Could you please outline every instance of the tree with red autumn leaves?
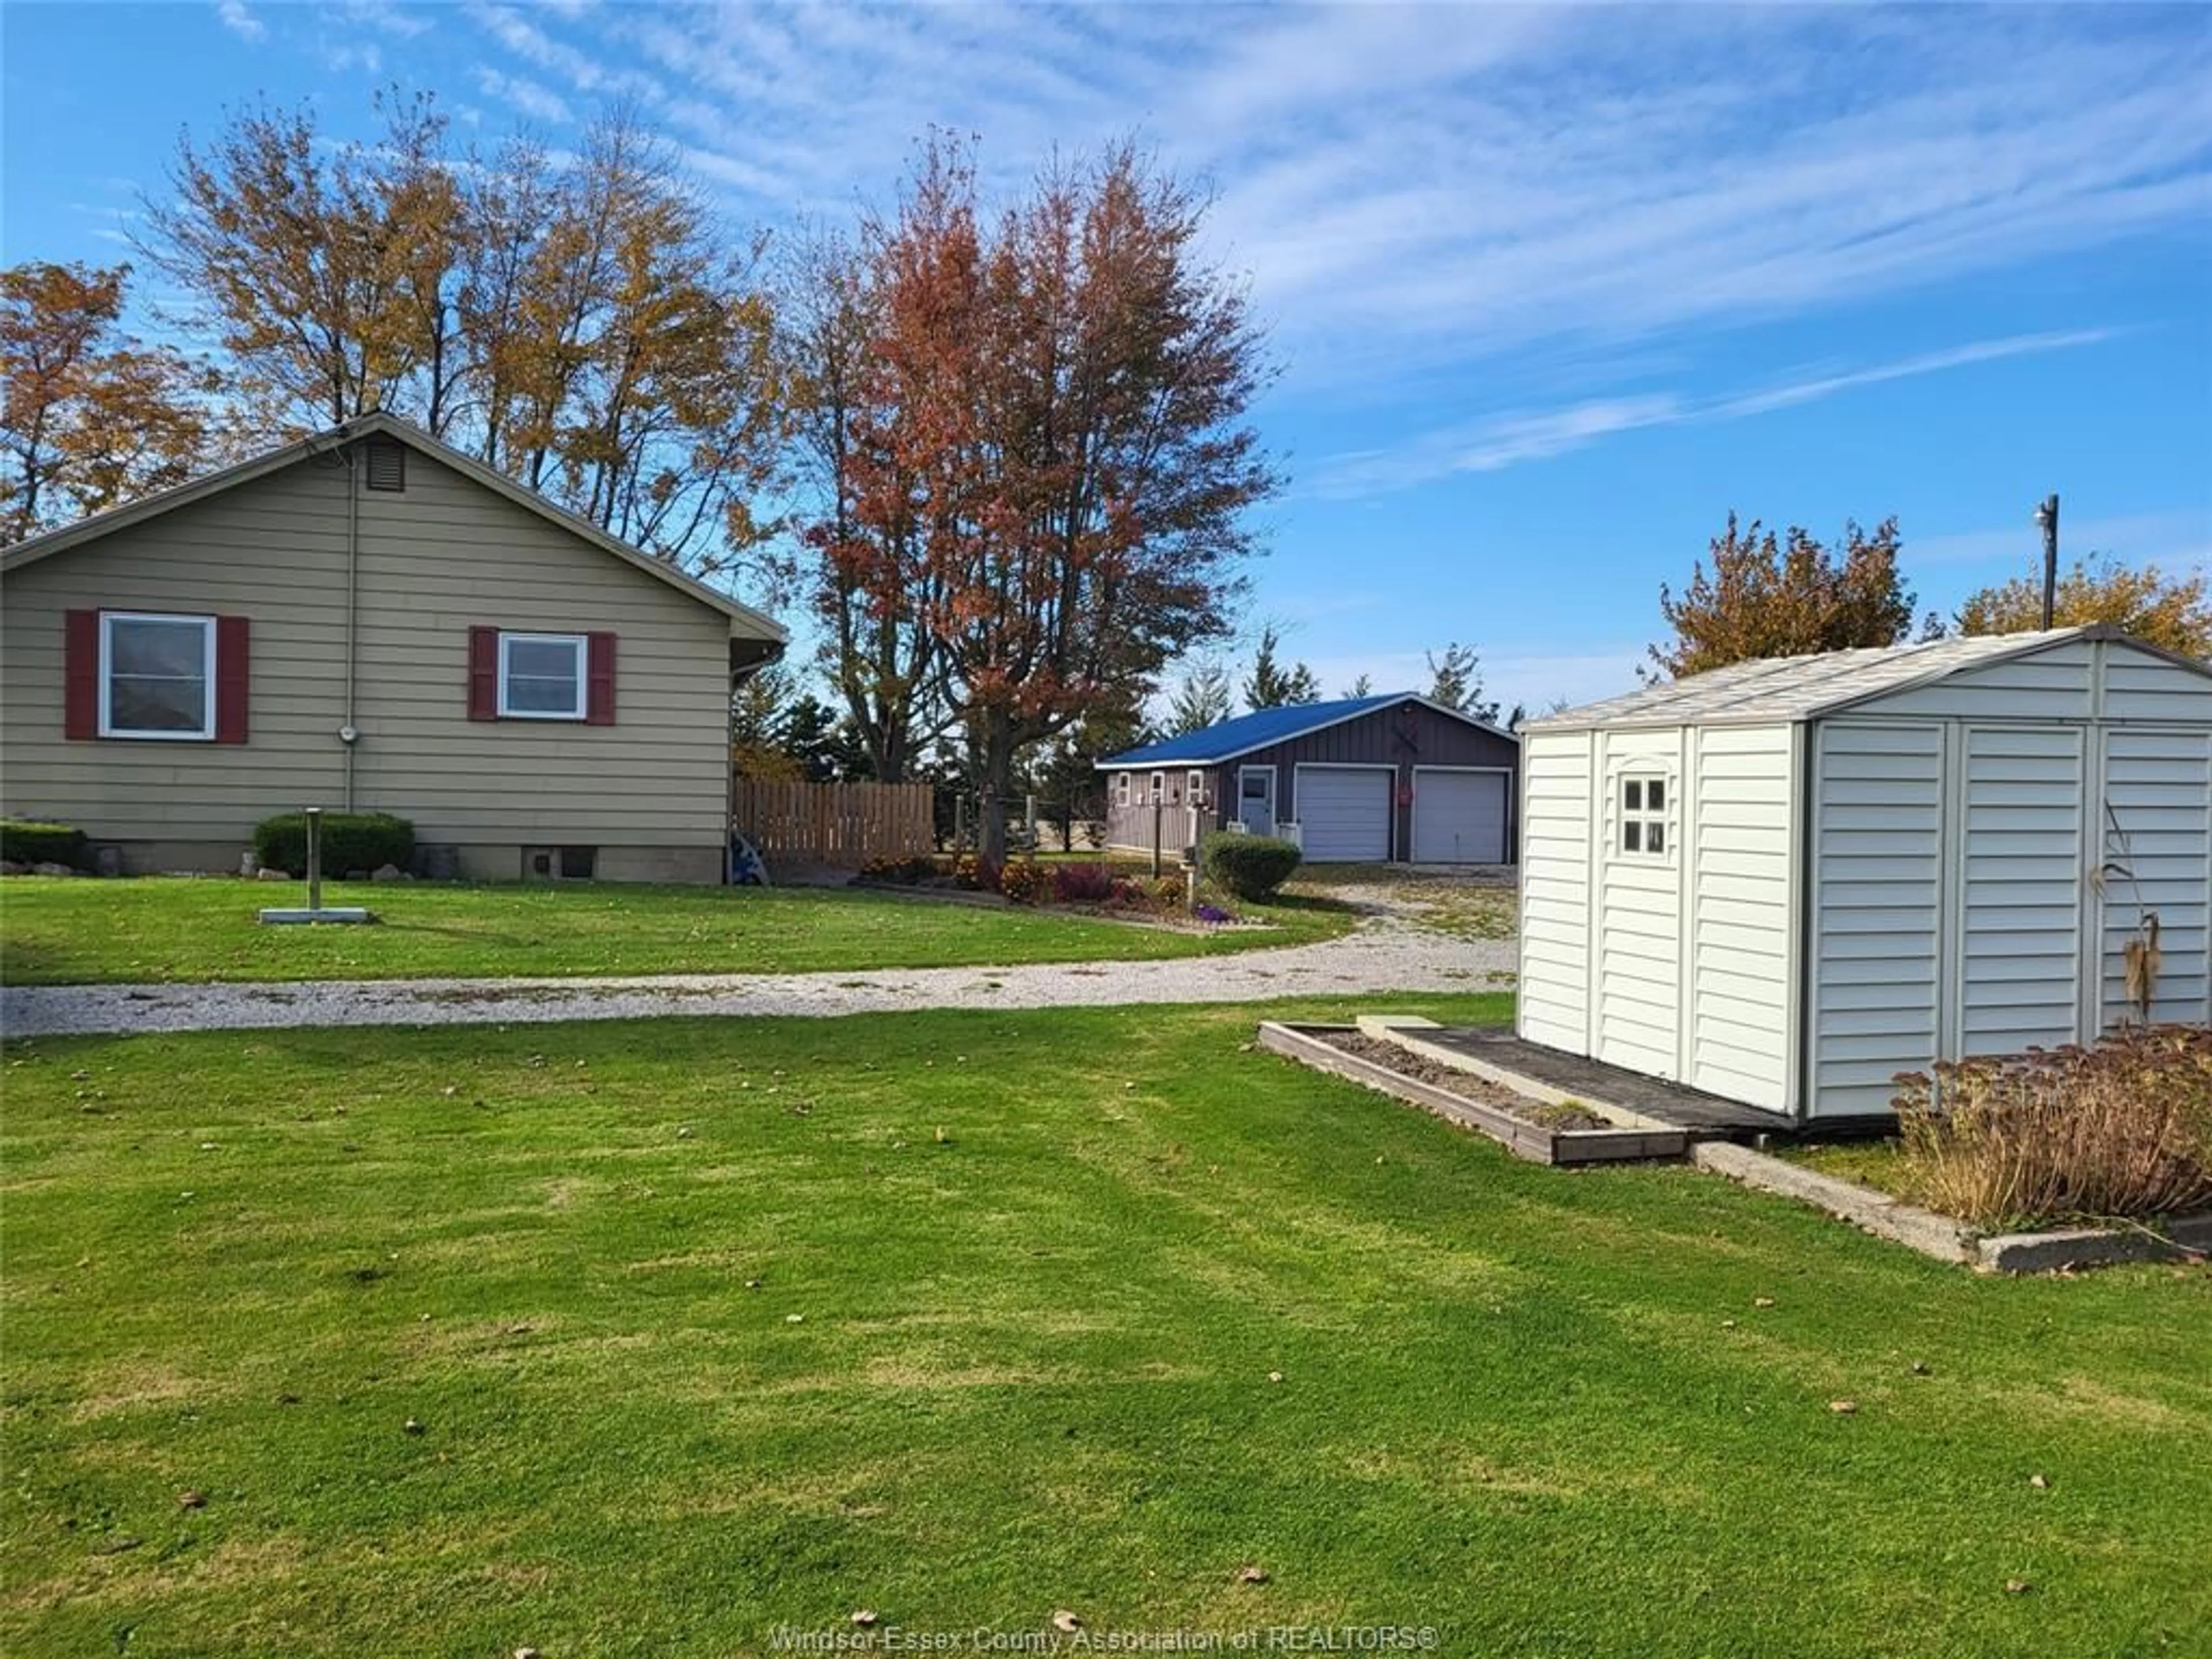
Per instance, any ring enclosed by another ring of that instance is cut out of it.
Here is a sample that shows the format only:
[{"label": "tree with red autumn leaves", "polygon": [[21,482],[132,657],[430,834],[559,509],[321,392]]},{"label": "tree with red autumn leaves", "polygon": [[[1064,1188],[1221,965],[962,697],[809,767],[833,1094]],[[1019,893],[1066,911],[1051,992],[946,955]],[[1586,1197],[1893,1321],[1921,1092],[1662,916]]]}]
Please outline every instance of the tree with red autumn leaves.
[{"label": "tree with red autumn leaves", "polygon": [[1034,748],[1150,681],[1166,661],[1224,629],[1254,537],[1245,511],[1280,487],[1245,415],[1269,372],[1242,291],[1197,258],[1203,203],[1126,143],[1087,163],[1048,167],[1015,205],[986,221],[968,148],[940,134],[925,144],[893,213],[867,223],[842,272],[842,303],[812,311],[844,318],[853,353],[836,419],[814,428],[830,503],[809,537],[815,602],[828,626],[832,670],[881,777],[898,777],[932,707],[960,738],[982,801],[981,850],[1003,856],[1005,803],[1018,763]]}]

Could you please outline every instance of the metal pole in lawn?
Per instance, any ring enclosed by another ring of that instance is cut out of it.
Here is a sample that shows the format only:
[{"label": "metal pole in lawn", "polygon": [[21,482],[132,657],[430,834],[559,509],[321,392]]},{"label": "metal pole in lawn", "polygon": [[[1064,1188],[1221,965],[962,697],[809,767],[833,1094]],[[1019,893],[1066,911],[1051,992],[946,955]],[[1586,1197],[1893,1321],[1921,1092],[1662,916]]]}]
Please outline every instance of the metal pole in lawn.
[{"label": "metal pole in lawn", "polygon": [[320,822],[323,808],[311,806],[305,809],[308,896],[310,914],[319,913],[322,908],[321,895],[321,867]]}]

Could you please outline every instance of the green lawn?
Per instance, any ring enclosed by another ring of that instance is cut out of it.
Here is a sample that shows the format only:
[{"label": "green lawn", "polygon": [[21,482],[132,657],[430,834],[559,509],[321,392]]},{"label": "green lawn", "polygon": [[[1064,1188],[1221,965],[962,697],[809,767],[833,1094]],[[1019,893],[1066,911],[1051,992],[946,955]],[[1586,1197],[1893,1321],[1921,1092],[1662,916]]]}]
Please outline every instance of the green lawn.
[{"label": "green lawn", "polygon": [[151,878],[126,881],[13,877],[0,884],[0,980],[10,985],[809,971],[1178,957],[1316,940],[1346,932],[1357,919],[1349,910],[1310,897],[1240,907],[1244,915],[1274,926],[1209,935],[1132,926],[1045,909],[984,908],[864,890],[627,885],[500,886],[326,884],[325,903],[367,905],[383,919],[375,927],[259,926],[258,908],[305,905],[305,884]]},{"label": "green lawn", "polygon": [[[1551,1171],[1376,1095],[1249,1050],[1253,1010],[1060,1012],[45,1041],[9,1050],[0,1146],[6,1393],[0,1423],[0,1651],[33,1655],[747,1655],[771,1650],[777,1625],[825,1632],[864,1606],[906,1632],[1037,1631],[1061,1607],[1098,1631],[1389,1625],[1435,1629],[1441,1652],[1475,1656],[2139,1656],[2200,1653],[2212,1619],[2212,1275],[2153,1267],[2037,1281],[1976,1279],[1779,1200],[1678,1168]],[[1406,998],[1404,1012],[1504,1018],[1502,1000]]]}]

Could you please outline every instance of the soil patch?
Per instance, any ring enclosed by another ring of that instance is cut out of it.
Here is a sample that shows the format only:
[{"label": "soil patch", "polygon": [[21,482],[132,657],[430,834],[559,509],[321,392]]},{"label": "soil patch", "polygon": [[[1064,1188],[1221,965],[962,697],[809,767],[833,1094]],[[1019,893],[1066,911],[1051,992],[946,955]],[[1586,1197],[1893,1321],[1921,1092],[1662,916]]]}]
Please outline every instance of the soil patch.
[{"label": "soil patch", "polygon": [[1527,1122],[1553,1130],[1608,1129],[1618,1126],[1590,1112],[1574,1106],[1537,1102],[1463,1070],[1429,1059],[1394,1043],[1356,1034],[1332,1034],[1325,1039],[1330,1046],[1415,1079],[1510,1114]]}]

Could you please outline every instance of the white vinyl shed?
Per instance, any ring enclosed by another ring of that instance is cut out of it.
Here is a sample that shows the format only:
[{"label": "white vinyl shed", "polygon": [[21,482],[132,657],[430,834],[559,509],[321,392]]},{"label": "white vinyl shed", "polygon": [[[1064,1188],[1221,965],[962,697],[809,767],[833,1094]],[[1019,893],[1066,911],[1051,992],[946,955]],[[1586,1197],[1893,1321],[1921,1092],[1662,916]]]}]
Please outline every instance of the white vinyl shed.
[{"label": "white vinyl shed", "polygon": [[1522,1038],[1799,1119],[1863,1116],[1889,1110],[1894,1075],[1947,1059],[2089,1039],[2130,1014],[2122,953],[2148,910],[2158,914],[2163,958],[2151,1018],[2212,1021],[2212,667],[2096,627],[1747,662],[1577,708],[1526,726],[1518,1032]]}]

